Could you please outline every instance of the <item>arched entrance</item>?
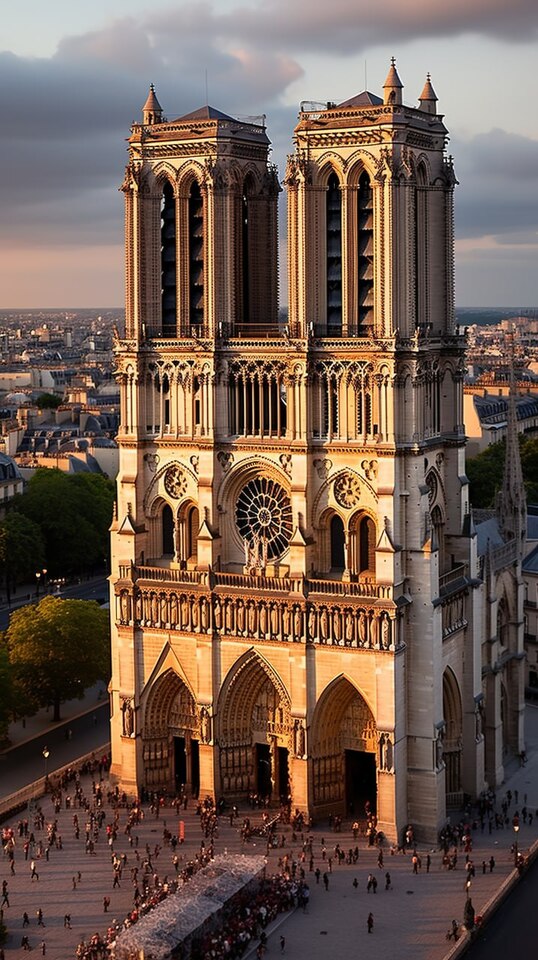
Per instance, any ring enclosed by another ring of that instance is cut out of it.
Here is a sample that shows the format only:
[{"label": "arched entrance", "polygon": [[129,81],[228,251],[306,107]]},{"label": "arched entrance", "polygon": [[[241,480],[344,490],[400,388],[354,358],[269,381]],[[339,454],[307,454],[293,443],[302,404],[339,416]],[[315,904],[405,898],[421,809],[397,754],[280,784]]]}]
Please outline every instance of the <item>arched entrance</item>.
[{"label": "arched entrance", "polygon": [[312,770],[312,793],[315,815],[325,815],[332,812],[342,815],[363,816],[367,804],[373,813],[376,809],[377,788],[376,777],[377,736],[374,716],[364,699],[353,684],[343,676],[339,676],[322,694],[316,706],[312,727],[311,750],[313,759]]},{"label": "arched entrance", "polygon": [[291,727],[289,695],[273,668],[253,650],[234,665],[224,683],[220,698],[219,753],[221,788],[223,794],[235,797],[256,793],[265,798],[287,797],[289,792],[289,756]]},{"label": "arched entrance", "polygon": [[145,721],[143,729],[143,751],[145,784],[148,789],[178,790],[183,787],[194,796],[198,796],[200,779],[199,768],[200,719],[194,698],[187,686],[173,670],[169,669],[156,680],[150,692],[145,712]]},{"label": "arched entrance", "polygon": [[443,758],[445,766],[445,785],[447,806],[453,806],[461,803],[463,796],[461,774],[462,737],[463,733],[462,722],[462,709],[461,698],[457,681],[455,676],[451,669],[447,668],[443,676],[443,715],[445,727],[443,742]]}]

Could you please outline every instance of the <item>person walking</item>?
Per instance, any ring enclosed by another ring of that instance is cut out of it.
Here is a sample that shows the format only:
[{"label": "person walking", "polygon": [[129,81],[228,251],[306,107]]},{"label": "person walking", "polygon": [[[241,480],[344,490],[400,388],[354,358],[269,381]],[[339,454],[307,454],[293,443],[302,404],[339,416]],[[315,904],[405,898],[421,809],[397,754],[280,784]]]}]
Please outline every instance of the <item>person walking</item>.
[{"label": "person walking", "polygon": [[325,888],[327,892],[329,888],[329,876],[327,872],[326,871],[323,875],[323,881]]},{"label": "person walking", "polygon": [[5,879],[2,884],[2,901],[0,906],[3,907],[5,904],[9,908],[10,904],[9,903],[9,898],[8,883]]},{"label": "person walking", "polygon": [[41,908],[40,907],[37,911],[37,925],[42,927],[46,927],[45,926],[43,919],[43,912]]},{"label": "person walking", "polygon": [[367,919],[367,924],[368,934],[371,934],[373,930],[374,922],[374,918],[372,913],[370,912]]},{"label": "person walking", "polygon": [[30,873],[30,878],[33,883],[34,878],[35,879],[39,881],[39,875],[36,869],[35,861],[36,860],[32,859],[30,865],[31,875]]},{"label": "person walking", "polygon": [[282,934],[280,937],[280,946],[281,954],[283,954],[285,950],[285,945],[286,941],[284,936]]},{"label": "person walking", "polygon": [[387,891],[391,889],[392,888],[390,871],[389,873],[388,870],[385,875],[385,890]]},{"label": "person walking", "polygon": [[24,928],[29,926],[30,924],[29,916],[27,912],[25,910],[23,913],[23,920],[22,927]]}]

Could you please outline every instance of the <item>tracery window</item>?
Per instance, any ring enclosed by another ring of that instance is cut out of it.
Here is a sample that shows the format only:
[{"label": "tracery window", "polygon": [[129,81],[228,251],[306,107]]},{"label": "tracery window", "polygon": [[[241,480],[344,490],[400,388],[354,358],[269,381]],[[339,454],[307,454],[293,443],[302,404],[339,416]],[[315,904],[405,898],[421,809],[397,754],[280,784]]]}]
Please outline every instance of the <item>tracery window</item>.
[{"label": "tracery window", "polygon": [[342,204],[340,186],[337,176],[333,172],[327,182],[326,214],[327,271],[326,284],[327,306],[327,333],[332,336],[341,334],[342,326]]},{"label": "tracery window", "polygon": [[176,255],[176,226],[175,199],[173,189],[170,183],[166,181],[163,190],[161,206],[161,295],[162,331],[164,335],[175,336],[177,327]]}]

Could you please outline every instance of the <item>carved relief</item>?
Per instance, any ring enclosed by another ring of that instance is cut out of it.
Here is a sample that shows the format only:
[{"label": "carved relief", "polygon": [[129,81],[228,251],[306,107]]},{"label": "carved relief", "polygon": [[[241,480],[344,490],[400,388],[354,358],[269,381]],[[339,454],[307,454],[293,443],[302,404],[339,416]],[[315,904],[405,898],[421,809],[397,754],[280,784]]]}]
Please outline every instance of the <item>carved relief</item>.
[{"label": "carved relief", "polygon": [[164,478],[164,486],[166,491],[172,498],[177,499],[181,498],[185,493],[187,489],[187,478],[179,466],[175,465],[167,468]]},{"label": "carved relief", "polygon": [[359,503],[360,496],[360,483],[356,476],[347,472],[338,476],[334,483],[334,496],[339,505],[347,509],[349,509]]}]

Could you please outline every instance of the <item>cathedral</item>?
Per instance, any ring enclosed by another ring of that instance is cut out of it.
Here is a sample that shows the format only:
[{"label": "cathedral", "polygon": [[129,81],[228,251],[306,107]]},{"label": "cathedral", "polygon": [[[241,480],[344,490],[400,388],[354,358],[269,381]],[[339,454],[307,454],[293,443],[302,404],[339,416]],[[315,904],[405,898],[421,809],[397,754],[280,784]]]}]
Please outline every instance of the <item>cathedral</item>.
[{"label": "cathedral", "polygon": [[522,751],[523,743],[523,582],[520,574],[526,505],[514,436],[498,515],[473,518],[465,469],[463,398],[465,339],[454,321],[454,168],[446,151],[448,136],[429,75],[415,107],[404,104],[402,84],[393,60],[380,96],[366,91],[339,103],[302,103],[283,182],[287,194],[289,302],[285,321],[279,313],[277,208],[280,186],[263,117],[240,121],[208,105],[171,121],[165,118],[153,87],[131,132],[125,180],[126,324],[115,343],[116,374],[122,391],[117,509],[112,526],[111,608],[112,626],[112,773],[123,791],[177,790],[236,802],[254,793],[277,805],[284,799],[316,820],[333,814],[356,819],[375,811],[379,830],[394,839],[411,823],[417,836],[433,840],[452,808],[502,782],[507,758]]}]

